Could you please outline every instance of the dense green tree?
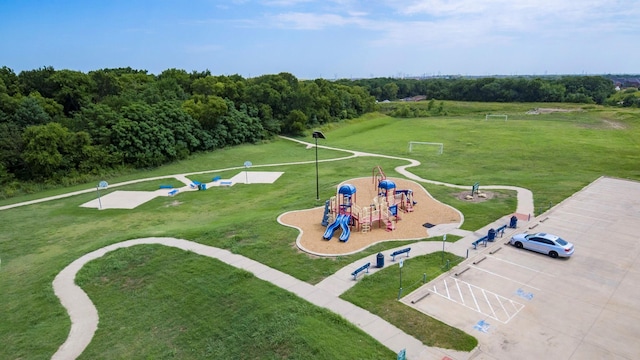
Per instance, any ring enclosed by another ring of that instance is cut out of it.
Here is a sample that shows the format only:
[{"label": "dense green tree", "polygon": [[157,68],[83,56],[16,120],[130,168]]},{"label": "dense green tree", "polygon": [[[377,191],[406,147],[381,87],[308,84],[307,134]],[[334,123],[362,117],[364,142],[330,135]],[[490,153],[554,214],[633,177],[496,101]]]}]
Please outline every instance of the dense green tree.
[{"label": "dense green tree", "polygon": [[5,66],[0,68],[0,93],[5,93],[10,96],[14,96],[20,94],[20,80],[13,70]]},{"label": "dense green tree", "polygon": [[306,128],[307,121],[307,117],[302,111],[298,110],[293,110],[287,117],[284,126],[284,130],[288,133],[292,135],[301,135]]},{"label": "dense green tree", "polygon": [[182,88],[174,78],[165,78],[150,83],[146,86],[141,95],[141,99],[148,104],[155,104],[160,102],[173,100],[180,101],[185,101],[188,97]]},{"label": "dense green tree", "polygon": [[198,95],[209,96],[216,94],[216,86],[217,82],[215,77],[211,76],[206,76],[208,77],[201,78],[194,80],[191,86],[194,95]]},{"label": "dense green tree", "polygon": [[21,128],[17,124],[7,121],[0,121],[0,162],[6,171],[15,176],[23,177],[26,172],[26,168],[22,159],[22,154],[24,147]]},{"label": "dense green tree", "polygon": [[13,114],[18,107],[20,102],[19,98],[19,94],[13,96],[9,95],[8,91],[2,79],[0,79],[0,110],[5,114]]},{"label": "dense green tree", "polygon": [[89,135],[83,132],[73,133],[55,121],[44,125],[30,126],[25,129],[23,135],[24,147],[22,158],[32,179],[41,180],[46,180],[52,178],[61,178],[78,171],[78,166],[85,160],[86,148],[90,148],[90,142]]},{"label": "dense green tree", "polygon": [[398,99],[398,93],[399,89],[398,85],[394,82],[389,82],[382,87],[382,98],[386,100],[394,100]]},{"label": "dense green tree", "polygon": [[48,80],[56,71],[53,67],[44,67],[39,69],[23,71],[18,74],[22,94],[29,94],[36,91],[46,98],[53,98],[54,92],[54,84]]},{"label": "dense green tree", "polygon": [[145,71],[129,71],[122,74],[118,77],[120,83],[123,89],[119,97],[121,101],[120,104],[124,103],[128,105],[143,99],[144,92],[151,83],[155,81],[155,76],[149,74]]},{"label": "dense green tree", "polygon": [[254,109],[250,108],[243,104],[237,109],[231,100],[226,100],[228,112],[221,117],[217,127],[210,133],[214,138],[218,138],[220,143],[224,146],[229,146],[238,145],[244,143],[254,143],[266,137],[265,131],[259,119],[254,116],[258,113]]},{"label": "dense green tree", "polygon": [[198,95],[184,102],[182,106],[187,113],[201,124],[202,128],[208,131],[216,128],[219,121],[219,118],[228,112],[228,105],[225,100],[217,96],[212,96]]},{"label": "dense green tree", "polygon": [[16,111],[12,117],[12,121],[20,127],[22,128],[33,125],[41,125],[50,122],[52,119],[42,107],[39,102],[37,97],[32,96],[28,96],[22,98]]},{"label": "dense green tree", "polygon": [[53,90],[52,98],[64,108],[64,113],[67,115],[79,110],[91,101],[92,94],[96,86],[91,76],[78,71],[64,70],[59,70],[54,73],[48,78],[48,82]]},{"label": "dense green tree", "polygon": [[192,77],[184,70],[172,68],[162,71],[158,77],[158,81],[159,80],[173,79],[180,87],[184,93],[191,93],[191,85],[193,81]]},{"label": "dense green tree", "polygon": [[109,96],[117,96],[121,94],[123,88],[116,73],[112,71],[104,70],[97,70],[89,73],[89,75],[92,79],[95,85],[94,100],[99,102]]},{"label": "dense green tree", "polygon": [[58,120],[64,117],[64,107],[55,100],[53,99],[43,97],[42,95],[36,92],[34,92],[28,95],[37,101],[41,108],[48,114],[52,121]]},{"label": "dense green tree", "polygon": [[181,107],[176,102],[164,101],[151,108],[155,115],[155,120],[159,125],[163,126],[171,131],[173,135],[173,145],[174,149],[169,153],[175,158],[180,159],[185,158],[192,153],[199,150],[207,150],[211,148],[212,144],[212,138],[202,128],[199,122],[192,117]]},{"label": "dense green tree", "polygon": [[97,145],[108,146],[111,144],[112,127],[119,122],[122,118],[121,114],[107,105],[101,104],[89,104],[82,109],[81,111],[74,114],[73,123],[73,130],[78,131],[85,131],[90,135],[93,144]]}]

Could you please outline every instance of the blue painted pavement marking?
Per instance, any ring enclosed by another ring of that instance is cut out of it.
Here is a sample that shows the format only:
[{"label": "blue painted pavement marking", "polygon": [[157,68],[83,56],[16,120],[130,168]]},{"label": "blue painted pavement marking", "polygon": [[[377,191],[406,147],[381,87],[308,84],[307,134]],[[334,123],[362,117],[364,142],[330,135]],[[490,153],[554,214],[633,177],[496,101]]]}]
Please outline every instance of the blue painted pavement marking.
[{"label": "blue painted pavement marking", "polygon": [[520,289],[519,288],[516,292],[517,295],[528,300],[532,300],[534,296],[534,294],[529,292],[525,292],[524,290]]},{"label": "blue painted pavement marking", "polygon": [[474,329],[487,334],[490,326],[490,324],[485,322],[484,320],[480,320],[474,325]]}]

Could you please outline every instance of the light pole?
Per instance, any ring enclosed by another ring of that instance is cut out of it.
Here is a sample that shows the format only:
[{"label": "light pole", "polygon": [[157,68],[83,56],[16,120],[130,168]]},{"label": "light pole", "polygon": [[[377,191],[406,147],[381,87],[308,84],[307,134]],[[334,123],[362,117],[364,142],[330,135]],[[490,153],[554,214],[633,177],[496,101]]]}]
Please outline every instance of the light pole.
[{"label": "light pole", "polygon": [[325,137],[323,133],[319,131],[314,131],[312,135],[312,136],[315,140],[315,155],[316,175],[316,196],[317,194],[316,200],[319,200],[319,190],[318,169],[318,138],[325,139]]}]

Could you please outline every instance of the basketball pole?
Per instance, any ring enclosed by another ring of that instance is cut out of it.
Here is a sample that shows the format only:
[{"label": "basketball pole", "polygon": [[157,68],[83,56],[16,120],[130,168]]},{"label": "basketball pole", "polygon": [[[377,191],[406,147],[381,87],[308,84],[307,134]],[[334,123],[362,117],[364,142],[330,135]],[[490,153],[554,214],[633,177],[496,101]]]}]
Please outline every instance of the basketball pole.
[{"label": "basketball pole", "polygon": [[101,204],[101,199],[99,190],[100,186],[98,186],[96,187],[98,199],[99,204],[99,208],[100,210],[102,209]]}]

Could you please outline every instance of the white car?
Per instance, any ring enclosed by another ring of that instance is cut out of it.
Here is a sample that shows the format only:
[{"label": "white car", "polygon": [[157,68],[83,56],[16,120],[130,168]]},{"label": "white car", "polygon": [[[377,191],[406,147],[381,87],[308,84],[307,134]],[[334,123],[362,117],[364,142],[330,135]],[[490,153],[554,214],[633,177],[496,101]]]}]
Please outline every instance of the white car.
[{"label": "white car", "polygon": [[510,244],[518,248],[522,248],[549,255],[553,258],[562,257],[570,257],[574,252],[574,245],[558,236],[546,233],[527,234],[523,233],[514,235],[510,240]]}]

